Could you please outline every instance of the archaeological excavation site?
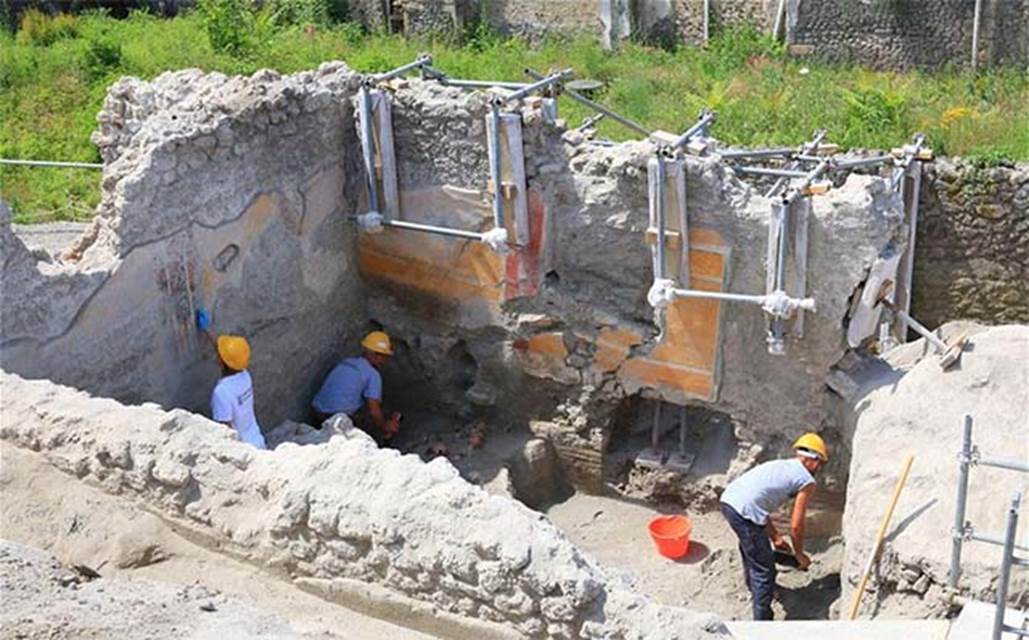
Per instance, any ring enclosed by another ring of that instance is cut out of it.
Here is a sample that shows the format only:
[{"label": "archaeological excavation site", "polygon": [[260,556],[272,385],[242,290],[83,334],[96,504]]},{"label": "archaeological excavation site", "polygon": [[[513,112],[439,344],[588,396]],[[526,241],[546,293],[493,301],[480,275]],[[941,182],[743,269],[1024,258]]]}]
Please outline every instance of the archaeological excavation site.
[{"label": "archaeological excavation site", "polygon": [[[986,170],[936,155],[918,132],[883,150],[842,150],[821,129],[792,147],[749,149],[720,142],[718,112],[683,113],[683,131],[651,131],[573,89],[573,70],[528,69],[525,82],[462,81],[426,55],[389,72],[362,75],[340,61],[289,76],[266,70],[246,77],[186,70],[116,81],[107,94],[93,139],[102,157],[101,202],[91,223],[60,229],[21,227],[1,202],[2,330],[0,337],[0,636],[7,638],[472,638],[1000,640],[1027,635],[1029,542],[1021,496],[1029,485],[1029,166]],[[732,518],[761,530],[733,501],[751,477],[778,459],[809,477],[765,514],[776,546],[770,620],[754,620],[760,590],[751,548]],[[381,377],[380,405],[393,431],[379,431],[380,413],[311,407],[341,363],[363,355]],[[260,448],[212,412],[212,390],[227,370],[250,372]],[[561,119],[557,97],[574,100],[636,132],[630,142],[613,142]],[[234,367],[218,335],[246,338],[248,362]]]}]

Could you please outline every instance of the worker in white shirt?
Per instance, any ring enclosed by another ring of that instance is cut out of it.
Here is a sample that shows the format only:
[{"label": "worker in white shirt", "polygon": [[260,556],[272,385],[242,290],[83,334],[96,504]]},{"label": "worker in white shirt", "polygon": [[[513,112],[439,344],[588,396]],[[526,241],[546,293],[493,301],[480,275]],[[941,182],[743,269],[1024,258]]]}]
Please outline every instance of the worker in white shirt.
[{"label": "worker in white shirt", "polygon": [[268,449],[254,411],[254,395],[252,378],[247,370],[251,353],[250,346],[245,338],[232,335],[221,335],[215,338],[210,331],[211,319],[207,311],[201,308],[196,311],[195,320],[197,328],[213,343],[221,364],[222,374],[211,395],[211,418],[233,429],[241,440],[259,449]]}]

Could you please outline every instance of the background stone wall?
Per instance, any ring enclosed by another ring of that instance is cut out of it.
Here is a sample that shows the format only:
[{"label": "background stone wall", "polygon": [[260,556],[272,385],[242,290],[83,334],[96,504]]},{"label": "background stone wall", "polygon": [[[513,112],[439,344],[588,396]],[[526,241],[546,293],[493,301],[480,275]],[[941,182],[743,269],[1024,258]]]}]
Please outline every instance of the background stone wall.
[{"label": "background stone wall", "polygon": [[[975,0],[872,0],[865,2],[850,0],[789,0],[788,40],[794,52],[809,52],[831,60],[854,61],[882,68],[939,67],[949,64],[967,65],[970,59]],[[980,61],[986,65],[1004,64],[1025,65],[1029,62],[1029,0],[984,0],[980,36]]]},{"label": "background stone wall", "polygon": [[926,165],[922,183],[914,276],[912,313],[929,326],[936,326],[948,320],[970,319],[992,324],[1011,322],[1029,323],[1029,165],[983,168],[967,161],[940,159]]}]

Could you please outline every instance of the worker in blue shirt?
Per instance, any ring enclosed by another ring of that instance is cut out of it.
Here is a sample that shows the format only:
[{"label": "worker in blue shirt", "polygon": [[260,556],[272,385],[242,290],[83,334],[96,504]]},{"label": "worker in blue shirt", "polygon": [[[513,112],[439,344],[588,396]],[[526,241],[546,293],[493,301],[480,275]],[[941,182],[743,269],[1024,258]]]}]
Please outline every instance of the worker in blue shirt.
[{"label": "worker in blue shirt", "polygon": [[[387,420],[382,409],[382,380],[379,370],[393,354],[390,338],[384,331],[372,331],[360,342],[363,349],[362,356],[343,360],[332,369],[312,401],[312,412],[315,425],[320,427],[325,420],[338,413],[345,413],[353,419],[356,426],[368,432],[380,445],[391,439],[399,431],[400,414],[395,412]],[[357,416],[362,409],[367,409],[367,416]]]},{"label": "worker in blue shirt", "polygon": [[795,458],[770,461],[757,466],[743,474],[728,485],[720,498],[722,513],[739,539],[746,583],[752,595],[752,612],[755,620],[773,620],[771,604],[776,577],[774,550],[790,552],[790,546],[777,531],[770,516],[791,498],[795,498],[790,521],[793,554],[800,569],[806,570],[812,561],[804,551],[804,527],[806,510],[815,488],[814,474],[828,459],[828,450],[822,438],[814,433],[805,433],[794,444]]}]

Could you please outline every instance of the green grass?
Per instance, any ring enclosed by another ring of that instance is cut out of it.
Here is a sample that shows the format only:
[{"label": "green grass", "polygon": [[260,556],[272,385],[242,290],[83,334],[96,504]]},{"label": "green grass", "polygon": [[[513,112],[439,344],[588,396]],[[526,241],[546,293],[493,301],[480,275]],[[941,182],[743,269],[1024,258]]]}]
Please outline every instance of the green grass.
[{"label": "green grass", "polygon": [[[480,28],[460,38],[452,35],[414,39],[363,33],[353,25],[284,26],[260,13],[246,23],[246,30],[229,50],[214,50],[201,12],[163,20],[141,13],[120,21],[93,12],[49,30],[46,25],[33,24],[37,37],[0,32],[0,153],[1,157],[100,161],[89,139],[107,87],[123,74],[151,78],[164,71],[189,67],[246,74],[268,66],[287,73],[312,68],[325,60],[342,59],[359,71],[382,71],[412,60],[421,51],[433,53],[435,65],[457,78],[524,80],[523,69],[574,68],[579,76],[607,83],[597,99],[650,128],[677,132],[686,128],[704,106],[719,111],[713,134],[734,145],[797,145],[820,127],[829,129],[829,138],[844,147],[889,148],[907,141],[915,131],[924,131],[937,154],[970,156],[988,162],[1029,160],[1029,79],[1017,69],[992,70],[976,78],[964,72],[882,72],[785,58],[781,46],[750,31],[730,32],[716,36],[707,49],[685,47],[672,51],[629,43],[615,53],[606,53],[590,38],[553,38],[533,47],[517,39],[501,39]],[[21,222],[89,218],[99,197],[99,173],[85,170],[4,167],[0,172],[0,190]],[[578,104],[562,98],[562,115],[574,126],[591,113]],[[601,121],[600,132],[618,140],[633,136],[614,122]]]}]

